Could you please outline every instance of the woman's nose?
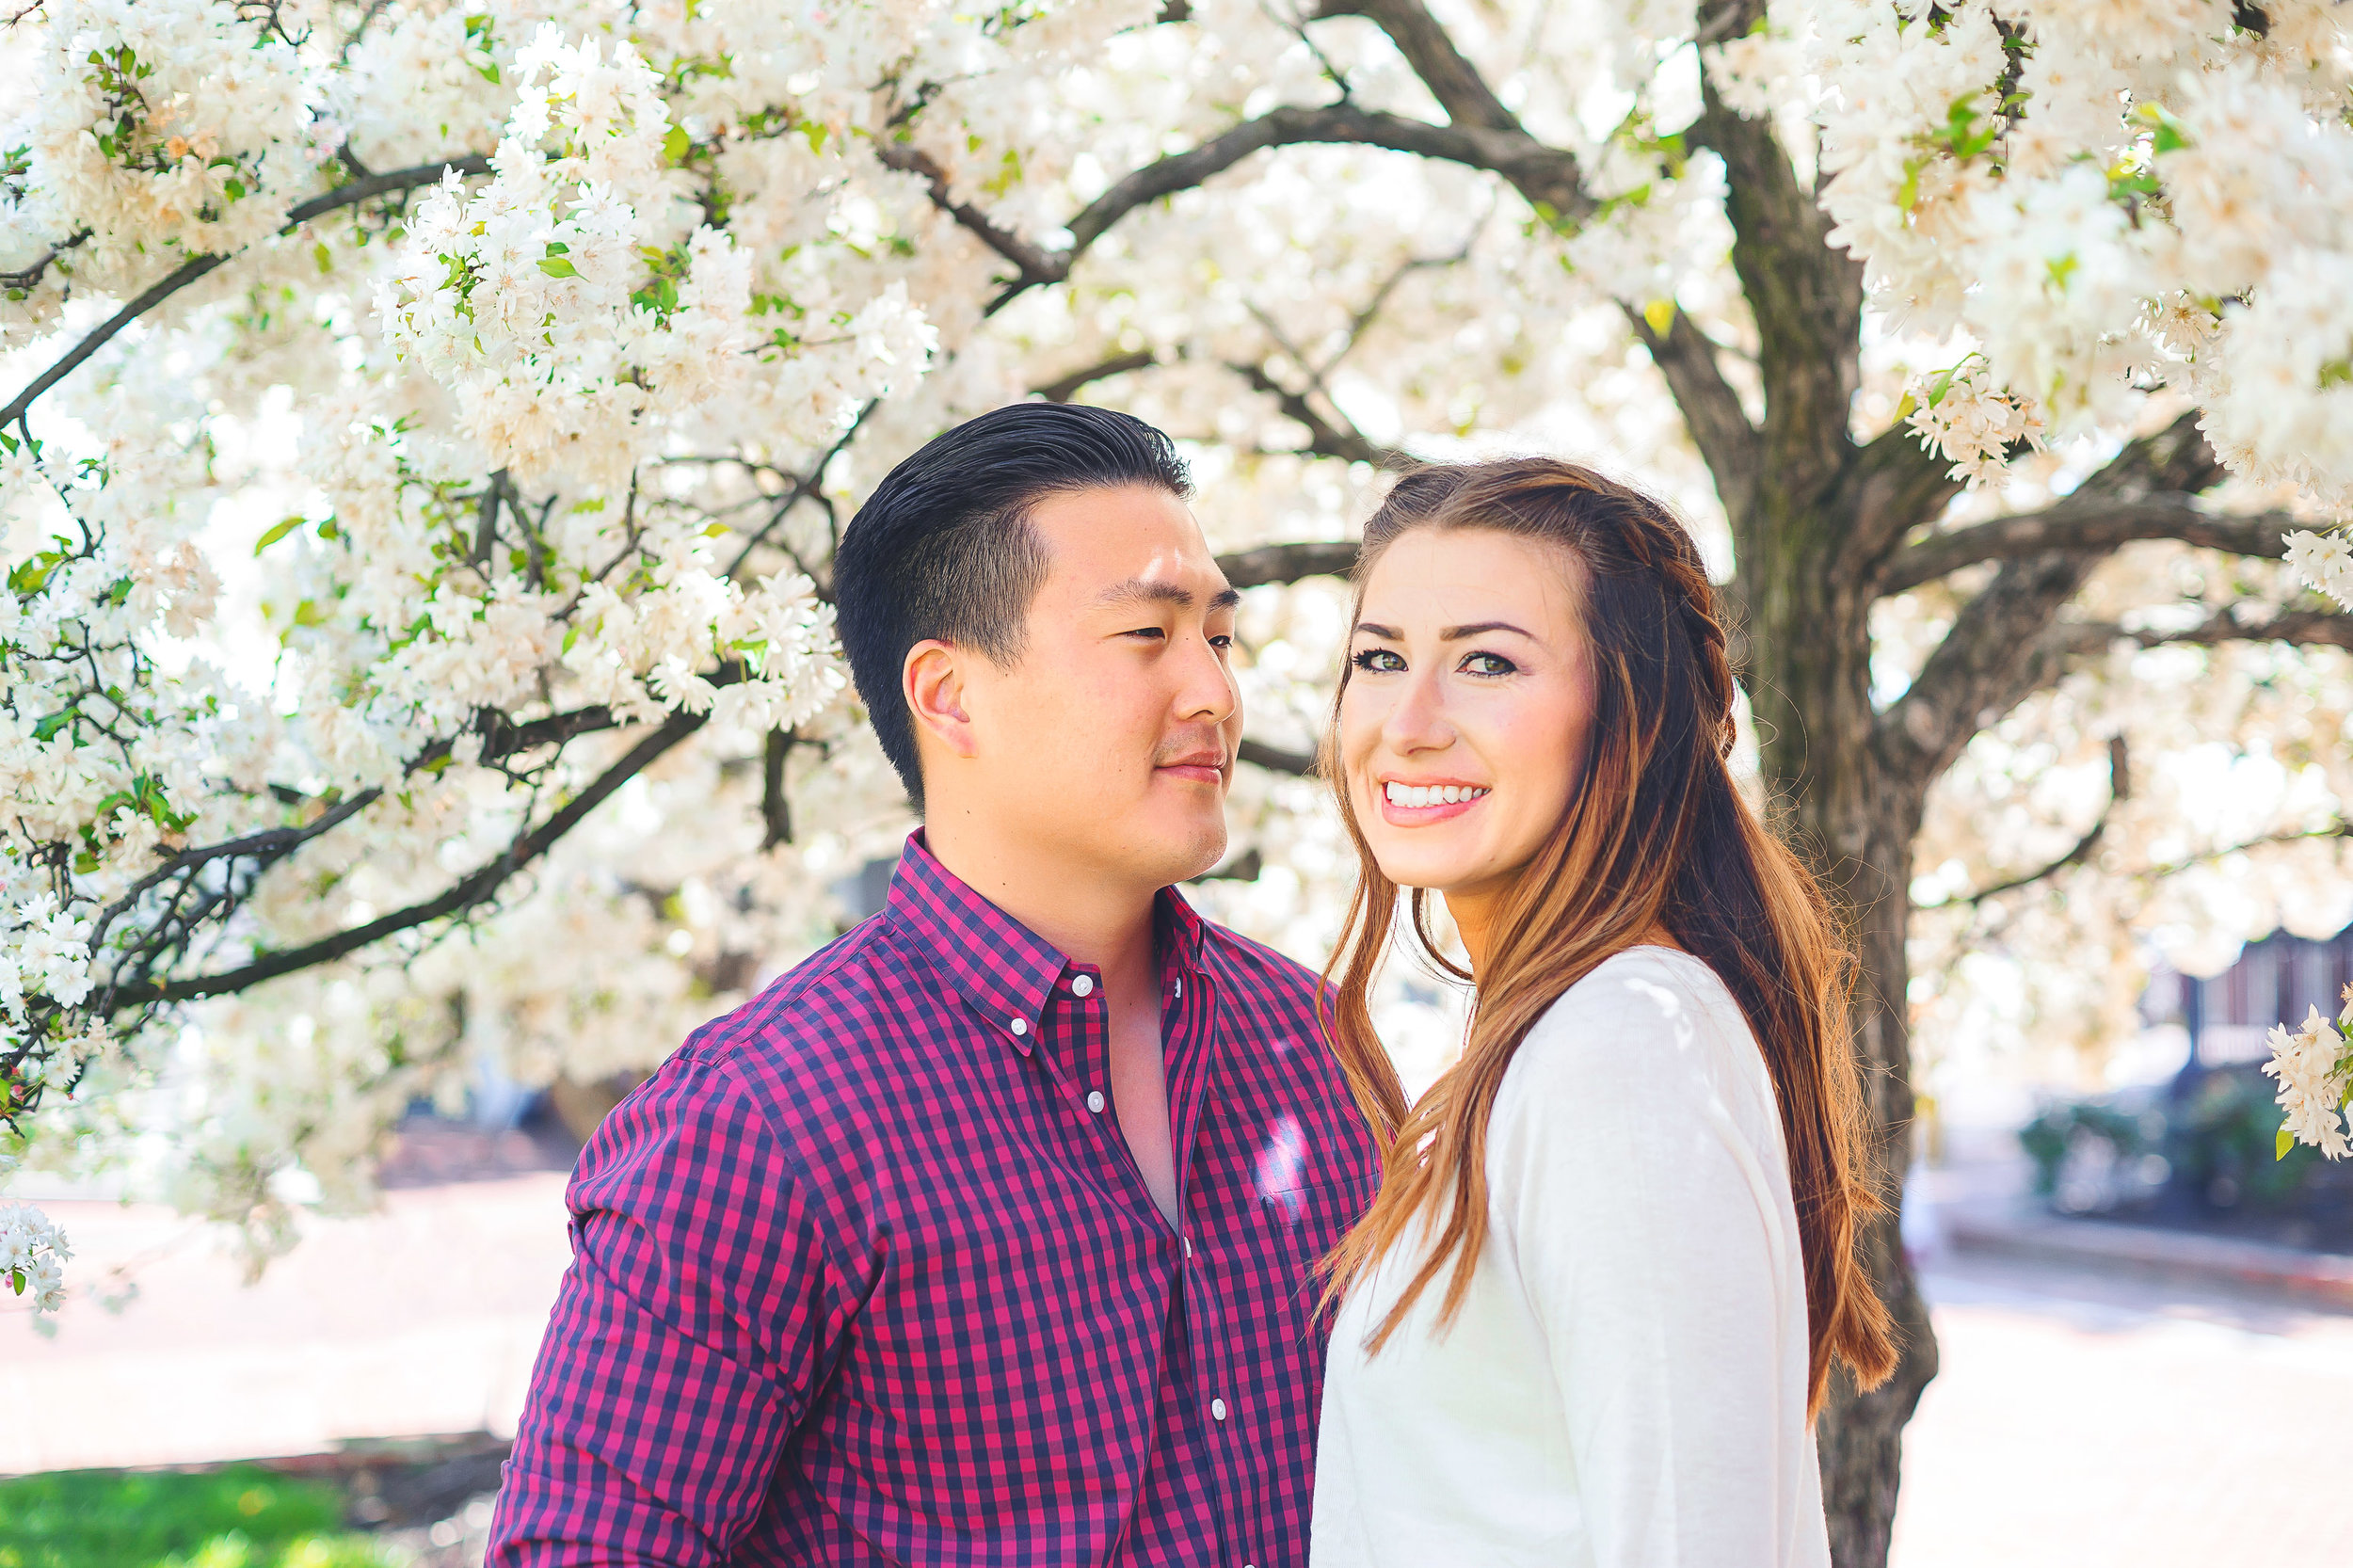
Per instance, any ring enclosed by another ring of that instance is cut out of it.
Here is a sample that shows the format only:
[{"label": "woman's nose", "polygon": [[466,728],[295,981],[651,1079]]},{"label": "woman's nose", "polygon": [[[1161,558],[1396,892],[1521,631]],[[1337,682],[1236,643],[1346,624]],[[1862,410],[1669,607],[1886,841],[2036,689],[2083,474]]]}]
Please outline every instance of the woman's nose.
[{"label": "woman's nose", "polygon": [[1401,753],[1440,748],[1451,744],[1455,736],[1446,712],[1443,692],[1438,682],[1417,672],[1408,677],[1385,719],[1382,738],[1391,749]]}]

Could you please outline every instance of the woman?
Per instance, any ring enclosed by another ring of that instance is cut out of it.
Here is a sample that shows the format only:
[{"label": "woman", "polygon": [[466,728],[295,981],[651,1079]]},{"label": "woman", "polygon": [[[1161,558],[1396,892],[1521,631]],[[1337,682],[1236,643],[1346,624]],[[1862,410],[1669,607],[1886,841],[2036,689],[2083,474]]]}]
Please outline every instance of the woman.
[{"label": "woman", "polygon": [[[1375,1207],[1326,1261],[1335,1318],[1311,1540],[1315,1566],[1541,1563],[1745,1568],[1829,1562],[1811,1423],[1835,1357],[1869,1387],[1893,1368],[1892,1330],[1852,1251],[1855,1221],[1879,1208],[1862,1175],[1858,1090],[1843,1028],[1844,968],[1818,888],[1746,804],[1728,770],[1735,689],[1712,592],[1691,540],[1660,504],[1567,462],[1524,459],[1426,470],[1403,479],[1368,526],[1331,770],[1364,866],[1342,952],[1331,1032],[1358,1100],[1388,1144],[1385,1179]],[[1469,959],[1476,1003],[1463,1057],[1410,1109],[1366,1009],[1401,887],[1410,888],[1414,930],[1433,961],[1427,894],[1441,894]]]}]

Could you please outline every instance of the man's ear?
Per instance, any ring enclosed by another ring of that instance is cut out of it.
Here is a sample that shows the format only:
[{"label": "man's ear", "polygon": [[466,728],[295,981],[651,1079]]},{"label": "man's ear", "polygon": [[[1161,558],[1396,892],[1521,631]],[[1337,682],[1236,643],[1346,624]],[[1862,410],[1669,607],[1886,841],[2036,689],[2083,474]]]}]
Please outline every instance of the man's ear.
[{"label": "man's ear", "polygon": [[977,754],[978,745],[973,724],[966,706],[965,664],[971,654],[942,640],[930,639],[914,644],[902,665],[903,694],[919,738],[927,735],[952,757],[969,759]]}]

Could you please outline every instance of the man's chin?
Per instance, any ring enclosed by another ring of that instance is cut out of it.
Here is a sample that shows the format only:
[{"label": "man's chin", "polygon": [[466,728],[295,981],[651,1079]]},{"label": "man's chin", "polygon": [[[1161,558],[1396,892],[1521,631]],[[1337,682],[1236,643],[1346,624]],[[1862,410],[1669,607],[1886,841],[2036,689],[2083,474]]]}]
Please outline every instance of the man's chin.
[{"label": "man's chin", "polygon": [[1190,881],[1215,868],[1225,856],[1229,836],[1222,813],[1211,823],[1153,824],[1161,830],[1148,833],[1139,832],[1130,841],[1140,872],[1146,872],[1146,878],[1163,886]]}]

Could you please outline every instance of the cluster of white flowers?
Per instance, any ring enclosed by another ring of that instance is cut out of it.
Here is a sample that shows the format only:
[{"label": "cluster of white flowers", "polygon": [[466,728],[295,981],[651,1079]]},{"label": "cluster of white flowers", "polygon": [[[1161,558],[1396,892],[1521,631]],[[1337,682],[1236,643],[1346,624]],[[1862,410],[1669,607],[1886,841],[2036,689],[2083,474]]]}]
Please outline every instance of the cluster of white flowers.
[{"label": "cluster of white flowers", "polygon": [[38,1209],[22,1203],[0,1204],[0,1278],[16,1297],[28,1298],[35,1314],[55,1312],[62,1305],[64,1297],[63,1264],[72,1256],[65,1233]]},{"label": "cluster of white flowers", "polygon": [[1913,406],[1907,421],[1927,444],[1953,460],[1953,475],[1976,481],[1998,477],[2015,444],[2041,450],[2044,422],[2033,402],[1996,386],[1982,356],[1973,356],[1960,365],[1933,376],[1921,376],[1906,394]]},{"label": "cluster of white flowers", "polygon": [[296,193],[315,179],[320,146],[310,131],[313,92],[292,45],[258,31],[229,0],[58,0],[48,7],[26,111],[0,126],[0,272],[42,268],[40,279],[8,290],[13,309],[0,312],[0,338],[52,320],[69,287],[104,295],[150,280],[157,263],[238,250],[278,229]]},{"label": "cluster of white flowers", "polygon": [[[2334,522],[2353,497],[2353,50],[2342,8],[2315,0],[2266,5],[2257,24],[2219,0],[1969,0],[1933,7],[1883,0],[1808,0],[1774,11],[1808,45],[1806,66],[1818,83],[1823,204],[1838,225],[1832,236],[1865,263],[1873,295],[1901,330],[1964,343],[1985,357],[1985,393],[2040,412],[2055,440],[2127,424],[2143,398],[2160,388],[2196,399],[2217,454],[2250,481],[2289,484]],[[1985,422],[1968,418],[1954,431],[1924,423],[1973,479],[1994,480],[2003,469],[1975,439]]]},{"label": "cluster of white flowers", "polygon": [[2317,1147],[2331,1160],[2353,1155],[2353,1140],[2348,1140],[2345,1108],[2353,1089],[2353,1042],[2348,1042],[2339,1026],[2353,1021],[2353,999],[2348,999],[2345,1014],[2332,1022],[2313,1006],[2303,1023],[2293,1030],[2284,1025],[2274,1027],[2267,1039],[2273,1056],[2262,1069],[2278,1081],[2278,1102],[2286,1114],[2280,1135],[2280,1153],[2284,1156],[2292,1142]]}]

